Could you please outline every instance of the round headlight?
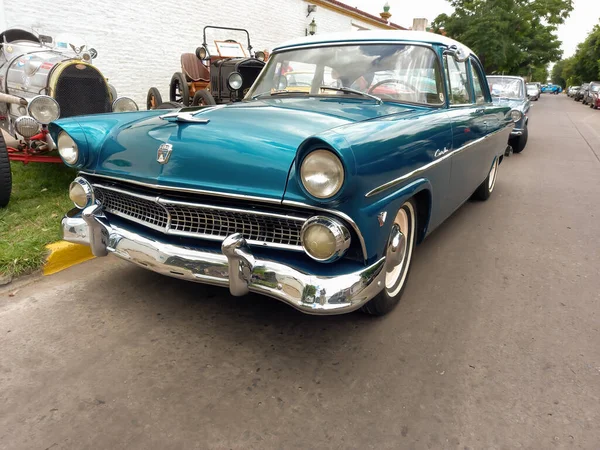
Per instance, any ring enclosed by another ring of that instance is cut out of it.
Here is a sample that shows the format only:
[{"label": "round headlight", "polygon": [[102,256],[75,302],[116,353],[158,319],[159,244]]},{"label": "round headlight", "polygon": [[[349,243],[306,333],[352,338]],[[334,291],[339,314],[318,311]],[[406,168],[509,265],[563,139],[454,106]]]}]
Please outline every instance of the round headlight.
[{"label": "round headlight", "polygon": [[86,62],[90,62],[92,58],[90,53],[89,52],[85,52],[81,54],[81,56],[82,60]]},{"label": "round headlight", "polygon": [[113,112],[125,112],[138,111],[139,109],[135,101],[130,98],[126,97],[119,97],[113,102],[112,109]]},{"label": "round headlight", "polygon": [[65,163],[73,165],[77,162],[79,155],[79,151],[76,143],[65,131],[59,132],[57,145],[59,153]]},{"label": "round headlight", "polygon": [[45,95],[41,95],[33,98],[27,105],[28,114],[40,123],[45,125],[58,119],[60,115],[60,110],[58,102],[51,97]]},{"label": "round headlight", "polygon": [[336,220],[323,216],[314,216],[305,222],[301,231],[301,242],[306,253],[312,258],[320,262],[330,262],[342,256],[346,252],[350,245],[350,234],[346,227]]},{"label": "round headlight", "polygon": [[233,72],[228,76],[227,81],[228,85],[231,90],[237,90],[241,88],[242,87],[243,79],[240,73],[236,72]]},{"label": "round headlight", "polygon": [[203,60],[207,59],[209,54],[208,55],[208,50],[203,46],[199,47],[198,46],[195,53],[198,59]]},{"label": "round headlight", "polygon": [[333,196],[339,191],[343,184],[344,180],[344,169],[342,164],[338,157],[331,152],[326,150],[315,150],[307,155],[302,162],[300,173],[303,186],[314,197],[322,199],[328,198]]},{"label": "round headlight", "polygon": [[26,139],[28,139],[40,132],[40,124],[33,118],[29,116],[22,116],[17,118],[15,122],[15,128],[18,134],[22,136]]},{"label": "round headlight", "polygon": [[512,122],[517,122],[522,118],[522,114],[520,111],[516,110],[512,110],[510,111],[511,119],[514,121]]},{"label": "round headlight", "polygon": [[93,188],[88,181],[81,177],[77,177],[70,185],[69,190],[69,196],[77,208],[83,209],[91,204],[94,200]]},{"label": "round headlight", "polygon": [[261,61],[265,61],[266,57],[265,52],[261,51],[256,51],[255,54],[255,58]]}]

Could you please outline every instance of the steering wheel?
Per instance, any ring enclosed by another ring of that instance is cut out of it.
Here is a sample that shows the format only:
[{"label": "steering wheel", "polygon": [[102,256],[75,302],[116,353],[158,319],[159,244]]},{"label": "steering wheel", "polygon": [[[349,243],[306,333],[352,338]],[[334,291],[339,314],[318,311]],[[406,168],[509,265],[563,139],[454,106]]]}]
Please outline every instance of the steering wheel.
[{"label": "steering wheel", "polygon": [[[378,82],[374,85],[368,90],[368,94],[372,94],[375,89],[380,86],[386,84],[401,84],[407,87],[413,93],[417,93],[417,89],[413,86],[403,81],[396,79],[385,79],[379,82]],[[389,96],[389,94],[382,94],[385,95]]]}]

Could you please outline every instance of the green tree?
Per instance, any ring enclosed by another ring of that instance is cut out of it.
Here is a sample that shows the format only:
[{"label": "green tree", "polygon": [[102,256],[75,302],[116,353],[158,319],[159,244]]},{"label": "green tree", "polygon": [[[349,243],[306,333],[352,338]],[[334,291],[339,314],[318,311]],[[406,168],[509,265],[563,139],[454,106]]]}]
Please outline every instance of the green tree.
[{"label": "green tree", "polygon": [[549,77],[548,67],[546,66],[541,66],[543,67],[534,68],[531,73],[530,81],[535,82],[546,83]]},{"label": "green tree", "polygon": [[438,33],[442,28],[446,35],[459,41],[471,48],[479,57],[488,73],[501,73],[527,76],[533,74],[534,70],[545,67],[549,62],[559,60],[562,54],[560,47],[561,43],[557,38],[555,33],[558,25],[564,22],[573,8],[572,0],[448,0],[455,10],[451,15],[441,14],[433,21],[432,29]]},{"label": "green tree", "polygon": [[564,86],[579,85],[585,82],[600,80],[600,25],[596,25],[583,42],[578,45],[576,52],[573,56],[562,60],[556,63],[552,71],[552,78],[553,82]]},{"label": "green tree", "polygon": [[567,60],[561,60],[554,65],[552,69],[551,79],[553,84],[561,85],[565,89],[567,81],[564,77],[563,79],[565,66]]}]

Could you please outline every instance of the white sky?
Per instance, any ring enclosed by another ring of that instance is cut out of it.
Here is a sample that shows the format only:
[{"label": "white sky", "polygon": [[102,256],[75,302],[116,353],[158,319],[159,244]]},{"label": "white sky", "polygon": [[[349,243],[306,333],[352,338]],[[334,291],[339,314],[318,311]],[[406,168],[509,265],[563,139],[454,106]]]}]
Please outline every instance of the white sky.
[{"label": "white sky", "polygon": [[[563,25],[559,27],[558,38],[563,42],[562,47],[564,53],[563,57],[569,57],[575,52],[577,44],[583,41],[594,25],[600,23],[599,0],[574,0],[574,9],[569,17]],[[407,28],[412,26],[412,18],[427,18],[430,22],[441,13],[452,13],[452,8],[446,0],[388,0],[390,5],[391,21]],[[344,2],[377,16],[383,11],[384,0],[340,0]]]}]

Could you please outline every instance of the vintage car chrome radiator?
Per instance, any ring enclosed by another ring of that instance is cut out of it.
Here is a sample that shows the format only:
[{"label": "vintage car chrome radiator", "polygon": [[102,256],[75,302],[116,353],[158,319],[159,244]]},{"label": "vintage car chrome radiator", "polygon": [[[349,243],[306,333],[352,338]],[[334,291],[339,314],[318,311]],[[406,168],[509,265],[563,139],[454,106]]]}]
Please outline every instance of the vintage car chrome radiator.
[{"label": "vintage car chrome radiator", "polygon": [[90,65],[78,64],[70,64],[62,69],[58,75],[54,89],[54,96],[60,107],[61,118],[80,115],[111,112],[111,98],[108,85],[102,74],[94,67]]}]

